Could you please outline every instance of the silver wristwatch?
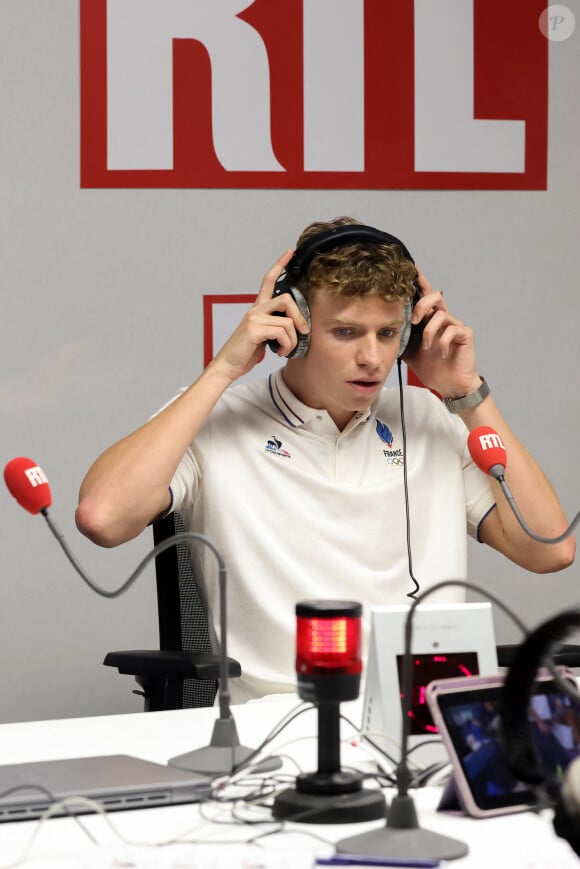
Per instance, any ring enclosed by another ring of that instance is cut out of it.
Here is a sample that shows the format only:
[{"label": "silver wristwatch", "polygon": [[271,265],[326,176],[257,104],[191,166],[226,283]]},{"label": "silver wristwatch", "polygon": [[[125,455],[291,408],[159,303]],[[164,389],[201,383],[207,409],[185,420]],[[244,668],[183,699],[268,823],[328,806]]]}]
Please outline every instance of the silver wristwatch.
[{"label": "silver wristwatch", "polygon": [[454,413],[474,408],[480,404],[490,393],[490,389],[485,379],[481,376],[481,385],[474,391],[464,396],[455,398],[449,398],[443,399],[445,405],[449,412]]}]

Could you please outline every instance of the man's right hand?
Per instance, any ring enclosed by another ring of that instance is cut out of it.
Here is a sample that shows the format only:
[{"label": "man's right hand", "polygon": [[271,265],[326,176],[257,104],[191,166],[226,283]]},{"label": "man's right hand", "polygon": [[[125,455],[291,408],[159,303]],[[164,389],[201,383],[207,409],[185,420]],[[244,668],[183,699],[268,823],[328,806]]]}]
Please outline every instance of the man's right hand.
[{"label": "man's right hand", "polygon": [[[288,292],[273,298],[275,284],[293,255],[291,248],[282,255],[264,277],[255,301],[233,333],[215,357],[208,367],[221,371],[231,383],[251,370],[262,358],[267,342],[271,340],[277,341],[279,346],[277,355],[285,357],[293,350],[297,343],[297,332],[308,333],[309,325],[299,310],[294,300]],[[281,312],[285,316],[277,316],[274,312]]]},{"label": "man's right hand", "polygon": [[[110,447],[94,462],[82,483],[76,517],[78,529],[96,543],[103,546],[115,546],[137,536],[154,517],[169,507],[169,487],[175,472],[186,451],[227,387],[238,378],[252,369],[262,357],[266,342],[273,339],[280,343],[279,356],[287,355],[297,343],[296,330],[308,332],[308,326],[291,296],[286,293],[273,299],[272,294],[276,282],[294,253],[289,249],[264,277],[256,300],[227,342],[197,380],[147,423]],[[274,311],[283,312],[284,316],[275,316]]]}]

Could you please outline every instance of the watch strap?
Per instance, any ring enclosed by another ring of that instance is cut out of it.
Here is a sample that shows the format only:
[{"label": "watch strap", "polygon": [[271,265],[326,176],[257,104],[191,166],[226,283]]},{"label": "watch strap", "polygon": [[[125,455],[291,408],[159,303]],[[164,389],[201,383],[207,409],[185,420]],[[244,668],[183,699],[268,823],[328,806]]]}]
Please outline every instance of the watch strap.
[{"label": "watch strap", "polygon": [[456,413],[466,410],[475,408],[490,394],[490,390],[489,386],[484,378],[480,376],[481,378],[481,385],[474,391],[464,396],[453,398],[449,398],[443,399],[445,405],[449,412]]}]

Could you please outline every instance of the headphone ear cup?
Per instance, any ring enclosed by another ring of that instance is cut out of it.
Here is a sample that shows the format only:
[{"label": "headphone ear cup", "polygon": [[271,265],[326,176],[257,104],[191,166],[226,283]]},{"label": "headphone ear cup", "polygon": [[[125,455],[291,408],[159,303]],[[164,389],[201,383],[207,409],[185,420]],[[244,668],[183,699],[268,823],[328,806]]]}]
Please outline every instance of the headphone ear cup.
[{"label": "headphone ear cup", "polygon": [[[311,317],[308,302],[300,290],[293,286],[286,280],[280,280],[275,288],[274,296],[279,296],[287,292],[293,298],[300,312],[311,328]],[[310,332],[304,334],[297,331],[297,343],[291,352],[285,358],[297,358],[305,355],[309,347],[310,341]],[[277,352],[279,348],[279,343],[274,340],[269,340],[268,345],[273,352]],[[274,312],[274,316],[285,316],[284,312]]]},{"label": "headphone ear cup", "polygon": [[411,334],[412,326],[410,319],[412,312],[412,306],[411,302],[405,302],[403,309],[403,324],[401,328],[399,349],[398,354],[398,358],[402,358],[408,347]]},{"label": "headphone ear cup", "polygon": [[414,307],[420,296],[419,290],[416,287],[412,302],[406,302],[403,309],[403,325],[401,331],[400,342],[398,356],[399,359],[411,356],[419,350],[422,342],[422,338],[425,325],[424,320],[416,324],[412,324],[410,320]]},{"label": "headphone ear cup", "polygon": [[[300,312],[311,329],[311,318],[310,309],[307,301],[302,292],[295,287],[291,287],[290,292]],[[310,332],[304,334],[297,331],[297,344],[287,356],[287,358],[296,358],[304,356],[308,350],[310,342]]]}]

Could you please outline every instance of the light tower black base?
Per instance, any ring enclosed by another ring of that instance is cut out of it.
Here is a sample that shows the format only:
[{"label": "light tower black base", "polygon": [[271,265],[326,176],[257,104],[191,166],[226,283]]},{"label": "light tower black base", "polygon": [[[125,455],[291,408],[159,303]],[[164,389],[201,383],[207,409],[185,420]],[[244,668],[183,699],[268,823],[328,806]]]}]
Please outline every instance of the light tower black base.
[{"label": "light tower black base", "polygon": [[276,796],[273,807],[273,817],[279,820],[290,820],[303,823],[333,823],[340,824],[360,822],[386,818],[386,804],[383,794],[377,790],[366,789],[362,787],[362,776],[352,773],[338,771],[330,774],[315,773],[297,777],[297,788],[289,788]]},{"label": "light tower black base", "polygon": [[288,789],[276,797],[273,809],[273,815],[275,819],[317,824],[343,824],[368,821],[384,818],[386,814],[386,805],[383,795],[378,791],[363,788],[359,792],[336,795],[327,795],[302,793],[294,789]]}]

